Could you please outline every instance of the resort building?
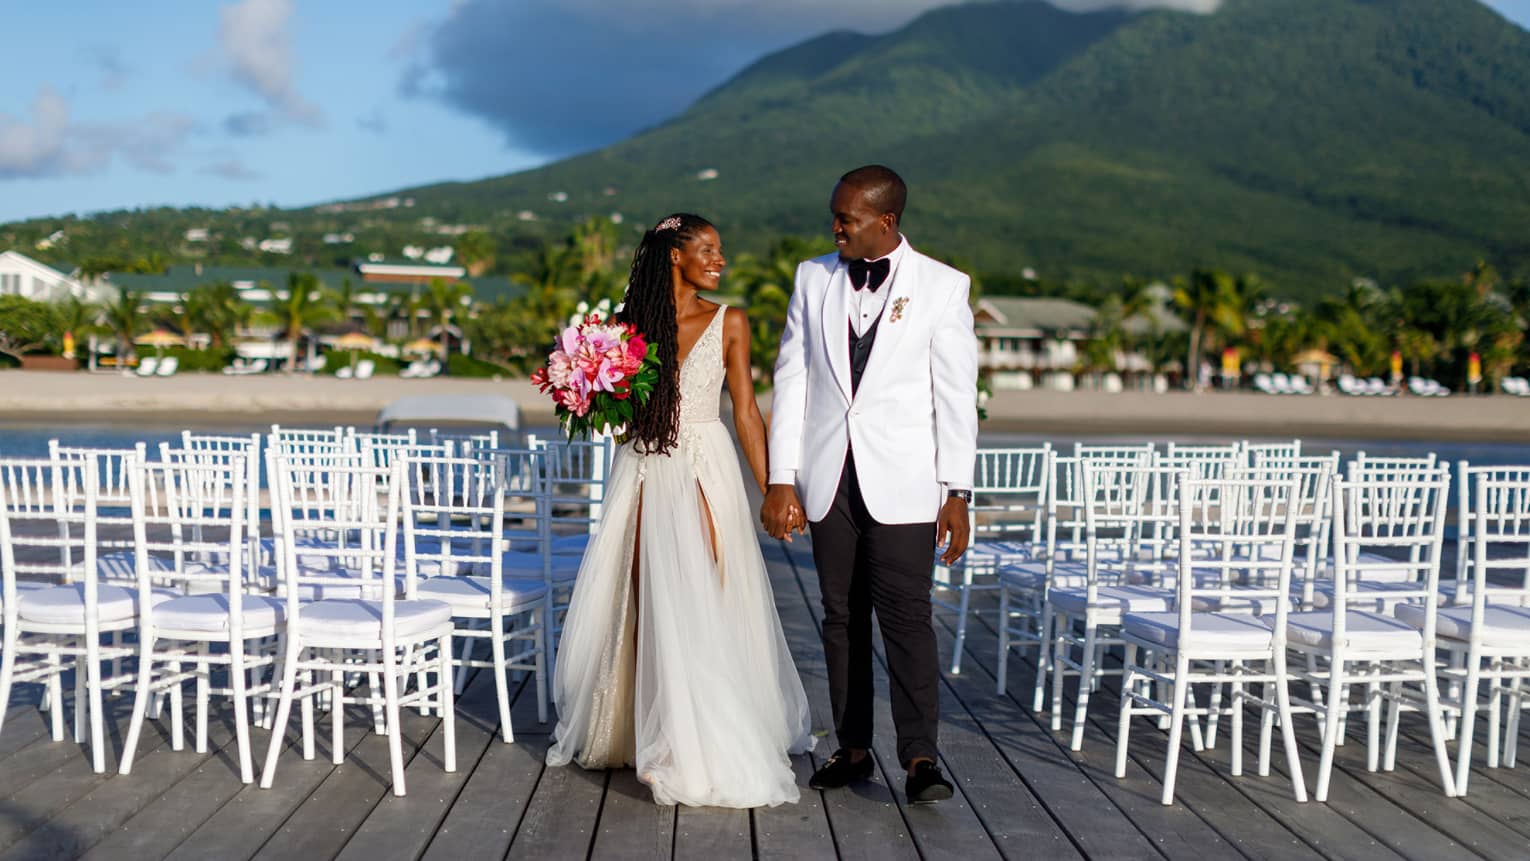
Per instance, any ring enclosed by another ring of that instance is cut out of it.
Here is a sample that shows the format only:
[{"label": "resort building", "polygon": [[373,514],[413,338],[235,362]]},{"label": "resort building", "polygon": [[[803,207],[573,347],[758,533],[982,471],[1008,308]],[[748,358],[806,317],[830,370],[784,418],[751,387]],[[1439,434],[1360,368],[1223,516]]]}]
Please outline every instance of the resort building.
[{"label": "resort building", "polygon": [[[1085,348],[1092,337],[1097,314],[1094,308],[1068,299],[1045,297],[982,297],[974,308],[974,324],[979,343],[979,372],[996,389],[1028,389],[1039,387],[1068,391],[1076,387],[1085,364]],[[1149,362],[1137,352],[1115,354],[1111,367],[1104,369],[1098,384],[1107,389],[1120,390],[1123,375],[1145,375],[1154,371]],[[1183,323],[1171,315],[1158,313],[1153,321],[1137,318],[1126,321],[1126,330],[1139,333],[1154,328],[1164,332],[1183,329]],[[1162,385],[1156,377],[1150,382],[1155,388]]]},{"label": "resort building", "polygon": [[73,277],[15,251],[0,252],[0,295],[15,295],[41,302],[56,302],[71,298],[92,302],[103,302],[116,294],[110,287],[87,285]]}]

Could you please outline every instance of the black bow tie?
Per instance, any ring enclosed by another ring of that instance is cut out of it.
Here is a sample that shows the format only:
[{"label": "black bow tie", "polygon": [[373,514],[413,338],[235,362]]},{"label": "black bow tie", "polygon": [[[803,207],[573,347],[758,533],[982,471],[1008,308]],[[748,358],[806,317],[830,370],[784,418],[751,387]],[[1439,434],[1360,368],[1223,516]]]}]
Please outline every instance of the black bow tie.
[{"label": "black bow tie", "polygon": [[891,262],[890,258],[883,258],[875,261],[855,260],[849,261],[849,275],[853,288],[858,291],[864,288],[869,288],[874,294],[885,281],[890,271]]}]

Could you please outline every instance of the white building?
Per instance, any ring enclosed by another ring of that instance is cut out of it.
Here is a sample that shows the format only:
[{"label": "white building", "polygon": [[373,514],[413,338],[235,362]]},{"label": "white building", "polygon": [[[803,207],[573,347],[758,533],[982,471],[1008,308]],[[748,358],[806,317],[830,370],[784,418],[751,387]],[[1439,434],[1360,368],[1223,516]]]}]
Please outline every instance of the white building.
[{"label": "white building", "polygon": [[15,251],[0,252],[0,295],[16,295],[37,301],[54,302],[73,297],[82,301],[99,302],[108,300],[116,294],[113,288],[103,286],[97,287],[87,286],[81,282],[50,267]]}]

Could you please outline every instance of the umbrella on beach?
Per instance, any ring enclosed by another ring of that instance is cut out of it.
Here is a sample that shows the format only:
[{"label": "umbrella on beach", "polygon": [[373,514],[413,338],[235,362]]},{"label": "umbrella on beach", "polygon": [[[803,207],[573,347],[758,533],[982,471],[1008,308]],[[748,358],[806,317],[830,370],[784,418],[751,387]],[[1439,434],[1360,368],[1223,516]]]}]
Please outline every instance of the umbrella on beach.
[{"label": "umbrella on beach", "polygon": [[170,346],[181,346],[185,344],[185,340],[179,335],[165,328],[157,328],[135,339],[134,344],[138,346],[153,346],[156,351],[156,358],[162,358],[163,348]]},{"label": "umbrella on beach", "polygon": [[363,350],[372,350],[376,344],[376,339],[370,335],[363,332],[353,331],[338,336],[333,343],[333,348],[351,351],[351,370],[354,375],[357,358],[357,352]]},{"label": "umbrella on beach", "polygon": [[426,338],[419,338],[408,343],[403,348],[405,352],[416,353],[431,353],[439,355],[442,351],[442,345],[438,342],[434,340]]}]

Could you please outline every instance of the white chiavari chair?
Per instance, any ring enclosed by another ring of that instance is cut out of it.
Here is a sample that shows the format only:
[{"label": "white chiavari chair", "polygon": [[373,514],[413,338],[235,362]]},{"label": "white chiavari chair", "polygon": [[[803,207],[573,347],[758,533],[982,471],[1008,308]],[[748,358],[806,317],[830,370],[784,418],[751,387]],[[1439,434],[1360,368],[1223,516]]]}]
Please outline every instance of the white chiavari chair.
[{"label": "white chiavari chair", "polygon": [[1285,460],[1303,457],[1302,442],[1299,438],[1288,441],[1257,443],[1245,440],[1242,445],[1246,458],[1251,466],[1257,465],[1261,459],[1270,458]]},{"label": "white chiavari chair", "polygon": [[[972,501],[968,507],[970,544],[964,556],[950,567],[935,559],[932,579],[935,596],[945,591],[956,593],[955,602],[932,596],[936,610],[955,614],[956,634],[950,666],[952,675],[960,673],[973,592],[998,590],[996,571],[1001,564],[1038,558],[1044,545],[1043,522],[1048,471],[1052,452],[1050,444],[1032,448],[980,449],[976,454]],[[1009,610],[1001,594],[1001,628]]]},{"label": "white chiavari chair", "polygon": [[[1102,659],[1105,648],[1121,644],[1118,629],[1124,612],[1166,612],[1175,596],[1168,561],[1161,556],[1142,552],[1144,535],[1155,535],[1160,542],[1172,536],[1173,526],[1165,521],[1173,511],[1176,471],[1141,465],[1142,460],[1115,461],[1084,459],[1079,464],[1086,531],[1085,583],[1082,587],[1053,586],[1048,596],[1054,620],[1052,657],[1052,724],[1054,731],[1061,731],[1064,677],[1075,676],[1078,680],[1070,748],[1081,750],[1091,691],[1106,672]],[[1071,656],[1076,647],[1080,657]]]},{"label": "white chiavari chair", "polygon": [[[282,549],[279,565],[285,585],[287,626],[282,637],[281,682],[273,734],[260,782],[262,789],[271,787],[293,699],[307,700],[322,692],[330,697],[333,761],[343,762],[344,703],[361,701],[347,696],[346,677],[355,672],[380,678],[394,794],[405,795],[399,711],[405,706],[421,703],[442,715],[445,771],[456,771],[454,709],[451,687],[452,606],[439,601],[399,599],[396,567],[402,488],[407,482],[402,459],[389,470],[361,464],[347,456],[317,457],[296,465],[278,454],[271,472],[276,487],[273,514],[281,519]],[[298,562],[297,545],[309,536],[319,540],[304,547],[306,553],[332,557],[345,575],[314,570]],[[304,471],[322,476],[310,485],[332,488],[321,502],[303,498],[313,491],[294,485],[293,476]],[[323,597],[325,587],[359,590],[360,597]],[[303,758],[314,758],[313,742],[305,712]],[[406,692],[409,677],[428,679],[433,674],[435,681]],[[414,593],[413,574],[405,569],[405,595]],[[343,544],[320,543],[335,535],[347,537]],[[299,596],[317,590],[316,600],[301,600]]]},{"label": "white chiavari chair", "polygon": [[1008,661],[1010,649],[1036,647],[1038,654],[1032,709],[1039,712],[1043,707],[1051,644],[1052,614],[1047,597],[1051,586],[1061,582],[1071,585],[1083,584],[1081,557],[1085,547],[1083,514],[1078,493],[1078,460],[1071,456],[1060,456],[1053,450],[1047,457],[1042,494],[1044,502],[1040,543],[1030,560],[1008,560],[998,566],[997,575],[1000,601],[996,693],[1003,696],[1007,688]]},{"label": "white chiavari chair", "polygon": [[[507,743],[514,741],[509,706],[509,671],[518,669],[534,674],[540,720],[546,721],[547,698],[545,621],[550,611],[550,584],[540,577],[506,576],[503,566],[505,503],[518,499],[534,500],[541,490],[535,485],[519,484],[528,477],[535,483],[539,471],[534,463],[540,452],[499,450],[492,458],[421,458],[409,460],[408,486],[403,497],[405,570],[450,570],[464,573],[413,578],[415,592],[405,597],[439,600],[452,606],[456,638],[463,642],[457,677],[459,692],[469,667],[488,668],[494,675],[502,738]],[[487,639],[491,661],[474,659],[469,643]]]},{"label": "white chiavari chair", "polygon": [[[14,683],[42,683],[48,685],[54,740],[62,738],[61,675],[72,667],[75,673],[75,741],[84,741],[88,721],[92,767],[98,774],[105,771],[103,692],[131,682],[131,676],[108,677],[102,667],[131,654],[131,649],[101,639],[136,627],[140,595],[136,588],[101,581],[96,566],[97,527],[96,494],[100,486],[95,458],[57,459],[0,459],[0,567],[4,572],[4,648],[0,655],[0,704],[7,704]],[[25,590],[15,588],[18,575],[54,577],[61,585]],[[174,594],[157,588],[150,593],[151,600],[166,600]]]},{"label": "white chiavari chair", "polygon": [[[1169,739],[1161,802],[1171,805],[1185,720],[1228,712],[1232,720],[1231,774],[1242,775],[1244,709],[1252,705],[1262,713],[1259,774],[1267,777],[1270,734],[1278,715],[1296,800],[1307,800],[1293,727],[1287,686],[1285,626],[1296,530],[1296,514],[1302,503],[1296,481],[1272,481],[1235,472],[1220,479],[1195,479],[1188,470],[1177,474],[1178,527],[1175,531],[1175,609],[1169,612],[1128,612],[1122,617],[1121,634],[1125,646],[1115,776],[1125,778],[1132,717],[1140,714],[1169,715]],[[1200,708],[1190,693],[1195,683],[1230,688],[1232,697],[1224,710],[1219,696],[1212,696],[1209,708]],[[1268,601],[1274,612],[1260,619],[1246,612],[1215,611],[1235,594],[1242,603]],[[1166,688],[1172,691],[1167,701],[1153,694]]]},{"label": "white chiavari chair", "polygon": [[[1398,723],[1402,710],[1425,712],[1445,795],[1456,795],[1446,747],[1444,712],[1438,690],[1436,624],[1440,560],[1449,487],[1449,470],[1438,466],[1432,470],[1408,470],[1392,473],[1373,471],[1354,481],[1335,477],[1331,494],[1333,554],[1336,565],[1329,610],[1294,612],[1287,617],[1289,647],[1312,660],[1316,669],[1292,670],[1303,681],[1326,692],[1298,707],[1319,717],[1322,748],[1315,798],[1327,800],[1335,749],[1344,731],[1342,721],[1349,712],[1363,711],[1367,718],[1368,770],[1394,767]],[[1423,626],[1416,627],[1378,610],[1373,593],[1353,589],[1367,568],[1403,564],[1417,573],[1408,578],[1409,588],[1395,590],[1394,599],[1419,605]],[[1388,710],[1384,763],[1380,732],[1384,706]],[[1387,563],[1368,561],[1367,551],[1388,559]],[[1351,698],[1352,688],[1362,692],[1358,702]]]},{"label": "white chiavari chair", "polygon": [[[1517,736],[1521,683],[1530,673],[1530,559],[1530,476],[1505,477],[1511,470],[1499,468],[1477,471],[1472,496],[1470,534],[1459,546],[1458,553],[1469,556],[1470,585],[1457,584],[1455,594],[1467,601],[1438,609],[1434,621],[1439,646],[1456,658],[1443,674],[1461,694],[1456,704],[1460,717],[1455,775],[1456,794],[1464,797],[1468,787],[1477,713],[1487,710],[1487,766],[1499,766],[1501,713],[1506,694],[1510,702],[1510,738]],[[1407,603],[1396,606],[1397,619],[1422,630],[1427,624],[1427,604]],[[1485,704],[1479,694],[1484,682],[1488,688]]]},{"label": "white chiavari chair", "polygon": [[[248,592],[255,585],[242,558],[249,550],[243,534],[247,521],[248,469],[244,455],[170,450],[160,463],[135,464],[132,476],[136,548],[140,564],[139,588],[138,669],[135,702],[119,771],[129,775],[150,699],[156,694],[171,690],[173,703],[181,700],[180,690],[188,679],[196,683],[196,752],[206,753],[211,695],[228,696],[233,709],[240,777],[246,784],[254,781],[250,720],[250,698],[270,693],[272,685],[264,680],[264,670],[275,662],[271,649],[262,645],[278,634],[284,624],[286,605],[278,599]],[[186,594],[154,604],[152,571],[147,564],[148,554],[158,551],[197,562],[179,567],[176,577]],[[172,750],[184,747],[181,715],[177,707],[172,716]],[[226,668],[227,686],[213,687],[213,668]]]}]

